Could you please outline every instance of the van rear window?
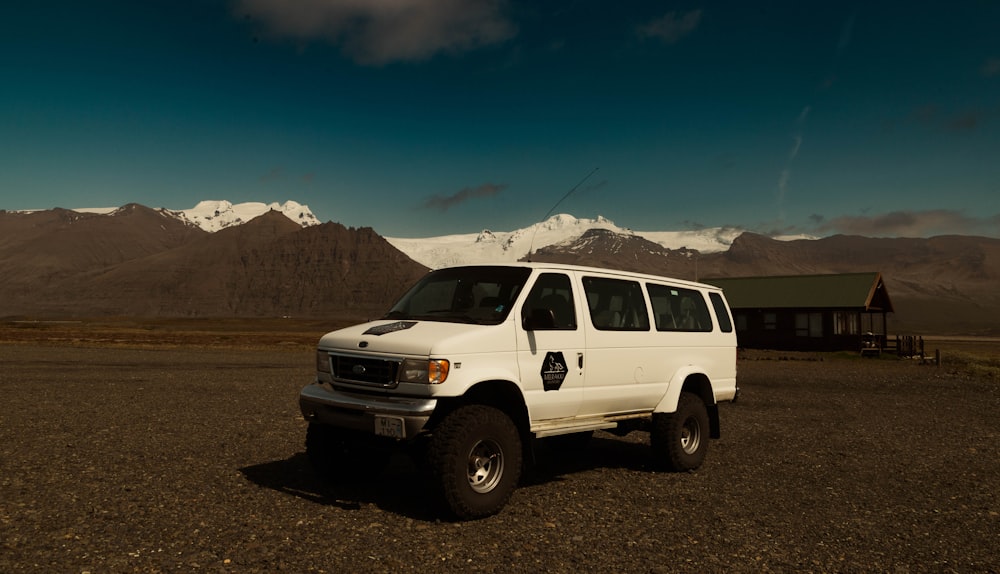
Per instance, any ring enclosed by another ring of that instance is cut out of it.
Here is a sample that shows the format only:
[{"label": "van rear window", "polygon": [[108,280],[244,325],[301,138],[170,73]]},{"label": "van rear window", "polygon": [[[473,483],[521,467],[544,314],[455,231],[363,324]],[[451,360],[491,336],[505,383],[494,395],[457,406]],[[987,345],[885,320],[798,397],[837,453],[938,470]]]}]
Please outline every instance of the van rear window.
[{"label": "van rear window", "polygon": [[712,292],[709,295],[711,301],[722,331],[727,333],[732,332],[733,328],[732,321],[730,317],[728,306],[722,297],[719,293]]},{"label": "van rear window", "polygon": [[664,285],[648,283],[646,287],[650,298],[657,330],[664,331],[709,332],[713,330],[713,324],[704,298],[701,292],[695,290]]}]

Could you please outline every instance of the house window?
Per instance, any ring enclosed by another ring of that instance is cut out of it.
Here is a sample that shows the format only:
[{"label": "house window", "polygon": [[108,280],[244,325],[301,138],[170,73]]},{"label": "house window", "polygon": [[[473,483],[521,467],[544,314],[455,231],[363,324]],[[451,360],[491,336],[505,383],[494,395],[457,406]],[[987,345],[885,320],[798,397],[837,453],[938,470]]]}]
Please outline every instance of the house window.
[{"label": "house window", "polygon": [[764,313],[764,330],[777,330],[777,317],[776,313]]},{"label": "house window", "polygon": [[855,335],[859,333],[859,322],[857,313],[845,311],[838,311],[833,314],[834,326],[834,334],[841,335]]},{"label": "house window", "polygon": [[795,318],[795,330],[796,336],[803,337],[822,337],[823,332],[822,321],[822,313],[816,312],[812,313],[796,313]]},{"label": "house window", "polygon": [[823,337],[823,328],[822,313],[817,312],[815,313],[810,313],[810,337]]}]

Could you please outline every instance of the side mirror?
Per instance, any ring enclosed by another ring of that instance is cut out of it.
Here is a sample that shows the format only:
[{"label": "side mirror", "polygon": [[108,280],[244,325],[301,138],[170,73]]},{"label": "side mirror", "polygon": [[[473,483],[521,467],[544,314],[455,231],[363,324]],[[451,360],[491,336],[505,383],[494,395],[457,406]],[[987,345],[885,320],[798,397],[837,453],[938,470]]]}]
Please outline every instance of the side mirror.
[{"label": "side mirror", "polygon": [[555,328],[555,318],[554,313],[551,309],[543,308],[532,308],[530,314],[522,314],[522,328],[527,331],[540,330],[550,330]]}]

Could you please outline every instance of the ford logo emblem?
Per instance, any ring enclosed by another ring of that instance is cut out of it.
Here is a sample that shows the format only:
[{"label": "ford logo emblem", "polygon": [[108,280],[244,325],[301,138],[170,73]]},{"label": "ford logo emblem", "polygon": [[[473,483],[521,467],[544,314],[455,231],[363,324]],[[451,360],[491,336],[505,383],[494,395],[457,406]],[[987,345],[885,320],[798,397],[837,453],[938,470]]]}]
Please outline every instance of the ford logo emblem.
[{"label": "ford logo emblem", "polygon": [[355,364],[352,368],[352,373],[356,375],[363,375],[366,371],[365,367],[363,365],[359,364]]}]

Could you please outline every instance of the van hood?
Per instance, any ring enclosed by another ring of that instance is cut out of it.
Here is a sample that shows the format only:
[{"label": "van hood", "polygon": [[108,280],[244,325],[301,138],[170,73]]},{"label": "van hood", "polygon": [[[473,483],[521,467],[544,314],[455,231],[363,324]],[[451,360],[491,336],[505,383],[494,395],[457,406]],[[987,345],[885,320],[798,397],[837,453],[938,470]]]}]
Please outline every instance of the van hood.
[{"label": "van hood", "polygon": [[[327,333],[319,341],[319,349],[392,354],[406,356],[428,356],[468,352],[493,352],[501,349],[484,348],[483,344],[489,339],[497,340],[497,347],[501,346],[500,340],[505,338],[495,336],[499,330],[507,330],[509,321],[499,325],[483,325],[447,322],[412,320],[377,320]],[[513,341],[507,341],[508,348]]]}]

